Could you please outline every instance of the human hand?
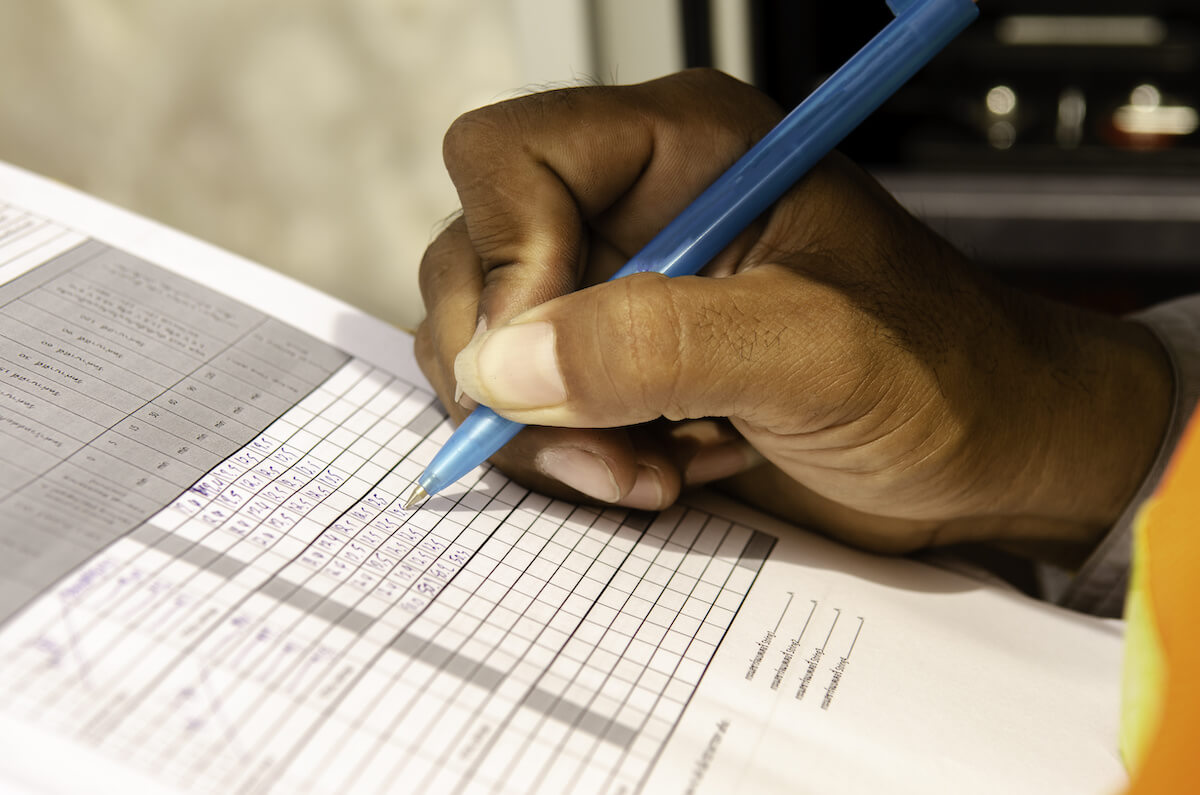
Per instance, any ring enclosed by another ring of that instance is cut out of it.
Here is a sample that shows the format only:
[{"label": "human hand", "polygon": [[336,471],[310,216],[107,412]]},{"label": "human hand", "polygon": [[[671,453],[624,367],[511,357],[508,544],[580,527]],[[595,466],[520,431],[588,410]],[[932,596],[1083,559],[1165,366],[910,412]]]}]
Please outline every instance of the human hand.
[{"label": "human hand", "polygon": [[666,507],[688,483],[713,479],[760,507],[873,549],[898,551],[936,543],[986,538],[1029,538],[1085,544],[1116,517],[1150,464],[1169,406],[1170,377],[1160,350],[1140,327],[1042,302],[999,288],[973,269],[952,248],[902,210],[872,179],[840,157],[830,156],[705,270],[705,276],[670,279],[648,273],[599,285],[779,119],[779,111],[758,92],[723,75],[699,70],[632,87],[572,89],[531,96],[475,111],[458,120],[446,137],[445,160],[463,203],[463,214],[428,249],[420,273],[428,315],[416,339],[421,366],[457,420],[470,408],[455,402],[456,387],[505,416],[537,427],[527,428],[493,460],[511,475],[544,491],[649,509]]}]

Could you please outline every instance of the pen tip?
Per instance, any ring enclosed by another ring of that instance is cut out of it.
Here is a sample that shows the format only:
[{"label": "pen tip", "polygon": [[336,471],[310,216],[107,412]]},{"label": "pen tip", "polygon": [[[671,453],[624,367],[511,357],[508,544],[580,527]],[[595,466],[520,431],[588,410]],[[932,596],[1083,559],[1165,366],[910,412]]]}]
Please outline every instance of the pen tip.
[{"label": "pen tip", "polygon": [[404,510],[410,510],[415,506],[429,497],[429,493],[419,484],[414,486],[413,490],[404,504]]}]

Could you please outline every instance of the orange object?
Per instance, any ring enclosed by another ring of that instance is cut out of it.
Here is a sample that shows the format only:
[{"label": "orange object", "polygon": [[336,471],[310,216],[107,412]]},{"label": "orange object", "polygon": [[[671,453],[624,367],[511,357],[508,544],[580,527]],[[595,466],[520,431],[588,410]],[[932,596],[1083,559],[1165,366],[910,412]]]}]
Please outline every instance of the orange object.
[{"label": "orange object", "polygon": [[1147,693],[1147,683],[1127,680],[1125,709],[1127,722],[1132,714],[1156,718],[1157,726],[1150,722],[1141,739],[1125,749],[1133,768],[1133,782],[1128,795],[1200,792],[1200,582],[1200,413],[1194,415],[1155,496],[1144,507],[1138,519],[1135,570],[1131,589],[1130,630],[1126,664],[1130,672],[1157,672]]}]

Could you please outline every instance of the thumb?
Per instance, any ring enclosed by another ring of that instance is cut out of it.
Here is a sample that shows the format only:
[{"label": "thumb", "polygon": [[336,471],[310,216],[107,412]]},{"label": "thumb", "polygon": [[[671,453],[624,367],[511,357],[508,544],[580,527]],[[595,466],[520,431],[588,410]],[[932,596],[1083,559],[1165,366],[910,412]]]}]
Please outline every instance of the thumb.
[{"label": "thumb", "polygon": [[554,299],[517,316],[508,324],[482,333],[460,353],[454,365],[457,381],[468,395],[509,418],[527,424],[596,428],[631,425],[663,417],[673,420],[706,417],[737,417],[755,424],[776,422],[784,405],[792,415],[798,407],[783,396],[797,385],[785,383],[804,371],[803,357],[817,354],[820,342],[794,304],[798,293],[803,294],[804,281],[784,268],[764,266],[726,278],[680,277],[672,279],[656,274],[637,274]]}]

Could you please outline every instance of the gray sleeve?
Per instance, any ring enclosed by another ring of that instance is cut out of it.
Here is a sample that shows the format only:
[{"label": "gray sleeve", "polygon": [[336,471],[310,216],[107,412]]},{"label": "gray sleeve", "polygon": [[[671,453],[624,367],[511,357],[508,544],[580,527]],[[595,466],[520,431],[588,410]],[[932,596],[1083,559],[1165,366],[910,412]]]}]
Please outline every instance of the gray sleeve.
[{"label": "gray sleeve", "polygon": [[1058,601],[1061,605],[1077,610],[1104,616],[1120,616],[1123,609],[1132,549],[1132,525],[1139,507],[1154,491],[1189,420],[1200,394],[1200,294],[1156,306],[1129,318],[1148,327],[1158,338],[1168,355],[1174,371],[1174,399],[1166,433],[1154,463],[1134,498],[1113,527],[1084,563]]}]

